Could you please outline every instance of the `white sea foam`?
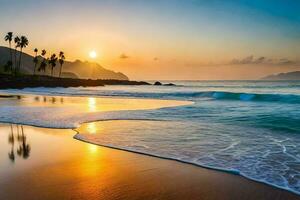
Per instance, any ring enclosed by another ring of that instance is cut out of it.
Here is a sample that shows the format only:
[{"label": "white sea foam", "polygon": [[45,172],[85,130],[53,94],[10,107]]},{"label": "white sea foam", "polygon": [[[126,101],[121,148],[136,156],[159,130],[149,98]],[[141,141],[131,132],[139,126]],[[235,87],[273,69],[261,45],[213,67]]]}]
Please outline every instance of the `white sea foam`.
[{"label": "white sea foam", "polygon": [[0,122],[7,123],[21,124],[41,127],[56,128],[74,128],[78,127],[81,123],[95,121],[117,120],[128,119],[132,120],[137,119],[143,119],[142,117],[137,115],[137,111],[124,111],[96,112],[90,113],[74,112],[70,112],[73,108],[53,108],[45,107],[47,108],[39,107],[25,107],[5,106],[0,106]]},{"label": "white sea foam", "polygon": [[[255,129],[241,130],[241,128],[236,126],[229,126],[196,123],[187,123],[167,121],[162,122],[144,121],[120,121],[116,122],[100,122],[92,126],[100,126],[102,131],[91,133],[83,127],[78,129],[78,133],[74,138],[87,142],[104,146],[170,159],[193,164],[208,168],[241,175],[250,179],[268,184],[300,194],[300,184],[299,179],[300,175],[299,168],[300,157],[292,156],[295,152],[299,153],[300,145],[299,147],[300,139],[283,135],[273,134],[267,130],[260,129],[260,135],[253,136],[259,129]],[[232,133],[238,129],[240,133]],[[90,126],[88,124],[83,126]]]}]

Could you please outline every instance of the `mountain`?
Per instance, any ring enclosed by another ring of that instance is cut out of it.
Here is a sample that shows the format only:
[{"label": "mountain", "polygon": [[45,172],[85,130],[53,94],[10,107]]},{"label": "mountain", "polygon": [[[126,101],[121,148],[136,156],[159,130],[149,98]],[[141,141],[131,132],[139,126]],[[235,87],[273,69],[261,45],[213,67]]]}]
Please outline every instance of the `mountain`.
[{"label": "mountain", "polygon": [[[68,76],[72,75],[74,77],[78,77],[84,79],[107,79],[126,80],[130,80],[127,76],[120,72],[115,72],[111,70],[106,69],[100,65],[96,63],[90,62],[77,60],[73,62],[69,61],[65,61],[64,65],[63,66],[63,75]],[[33,56],[30,55],[25,53],[22,53],[22,62],[21,71],[24,73],[28,74],[32,74],[34,66],[33,61]],[[0,68],[1,68],[6,64],[9,59],[10,61],[10,49],[6,47],[0,46]],[[57,62],[57,65],[54,71],[54,73],[56,76],[59,72],[60,65]],[[49,69],[46,71],[46,75],[51,73]],[[13,52],[13,57],[14,55],[14,50],[12,50]],[[17,54],[19,57],[19,50]]]},{"label": "mountain", "polygon": [[279,74],[271,75],[261,78],[264,80],[300,80],[300,71],[295,71],[293,72],[281,73]]}]

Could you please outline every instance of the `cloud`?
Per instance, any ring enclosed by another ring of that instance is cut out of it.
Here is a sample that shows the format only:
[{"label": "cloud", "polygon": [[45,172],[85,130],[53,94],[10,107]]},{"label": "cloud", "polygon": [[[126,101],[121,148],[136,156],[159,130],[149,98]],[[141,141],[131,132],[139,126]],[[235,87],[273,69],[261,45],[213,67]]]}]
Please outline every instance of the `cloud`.
[{"label": "cloud", "polygon": [[123,53],[118,57],[121,59],[126,59],[131,58],[129,56],[124,53]]},{"label": "cloud", "polygon": [[256,58],[252,55],[241,59],[235,59],[231,60],[228,64],[235,65],[259,65],[263,64],[270,65],[290,65],[288,66],[295,65],[300,65],[300,63],[299,61],[295,61],[291,60],[285,58],[277,59],[268,58],[263,56]]}]

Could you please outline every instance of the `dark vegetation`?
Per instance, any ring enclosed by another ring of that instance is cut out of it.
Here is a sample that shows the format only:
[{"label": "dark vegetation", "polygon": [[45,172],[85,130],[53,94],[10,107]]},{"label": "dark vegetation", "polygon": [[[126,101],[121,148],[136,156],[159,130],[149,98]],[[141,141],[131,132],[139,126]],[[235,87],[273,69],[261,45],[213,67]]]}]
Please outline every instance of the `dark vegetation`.
[{"label": "dark vegetation", "polygon": [[[5,35],[4,40],[9,43],[10,54],[10,58],[6,63],[4,66],[4,71],[14,76],[20,75],[22,63],[23,49],[27,47],[29,45],[29,41],[26,36],[15,36],[14,37],[13,32],[9,32]],[[38,55],[39,50],[36,48],[32,51],[34,51],[35,55],[32,61],[32,65],[34,65],[32,74],[35,75],[37,71],[41,72],[41,71],[45,72],[47,68],[51,68],[51,76],[54,76],[53,70],[57,65],[58,62],[60,66],[58,77],[60,77],[65,59],[65,57],[64,52],[60,51],[58,55],[58,56],[54,53],[46,57],[47,53],[45,49],[42,50],[40,55]],[[12,47],[14,41],[14,52],[12,48]],[[39,57],[41,58],[39,61]]]},{"label": "dark vegetation", "polygon": [[22,75],[22,76],[0,75],[0,89],[20,89],[28,87],[77,87],[81,86],[86,87],[98,86],[111,85],[149,85],[149,83],[141,81],[118,80],[106,80],[100,79],[96,80],[88,79],[63,78],[46,76]]}]

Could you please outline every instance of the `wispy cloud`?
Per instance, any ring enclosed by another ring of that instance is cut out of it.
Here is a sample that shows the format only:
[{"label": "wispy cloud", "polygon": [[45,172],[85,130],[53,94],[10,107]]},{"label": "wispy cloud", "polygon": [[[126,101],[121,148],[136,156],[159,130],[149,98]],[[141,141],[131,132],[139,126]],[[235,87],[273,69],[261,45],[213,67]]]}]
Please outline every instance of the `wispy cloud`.
[{"label": "wispy cloud", "polygon": [[235,59],[231,60],[228,64],[235,65],[258,65],[262,64],[271,65],[284,65],[288,66],[295,65],[300,65],[300,62],[298,61],[290,60],[285,58],[277,59],[268,58],[263,56],[255,58],[253,55],[240,59]]}]

